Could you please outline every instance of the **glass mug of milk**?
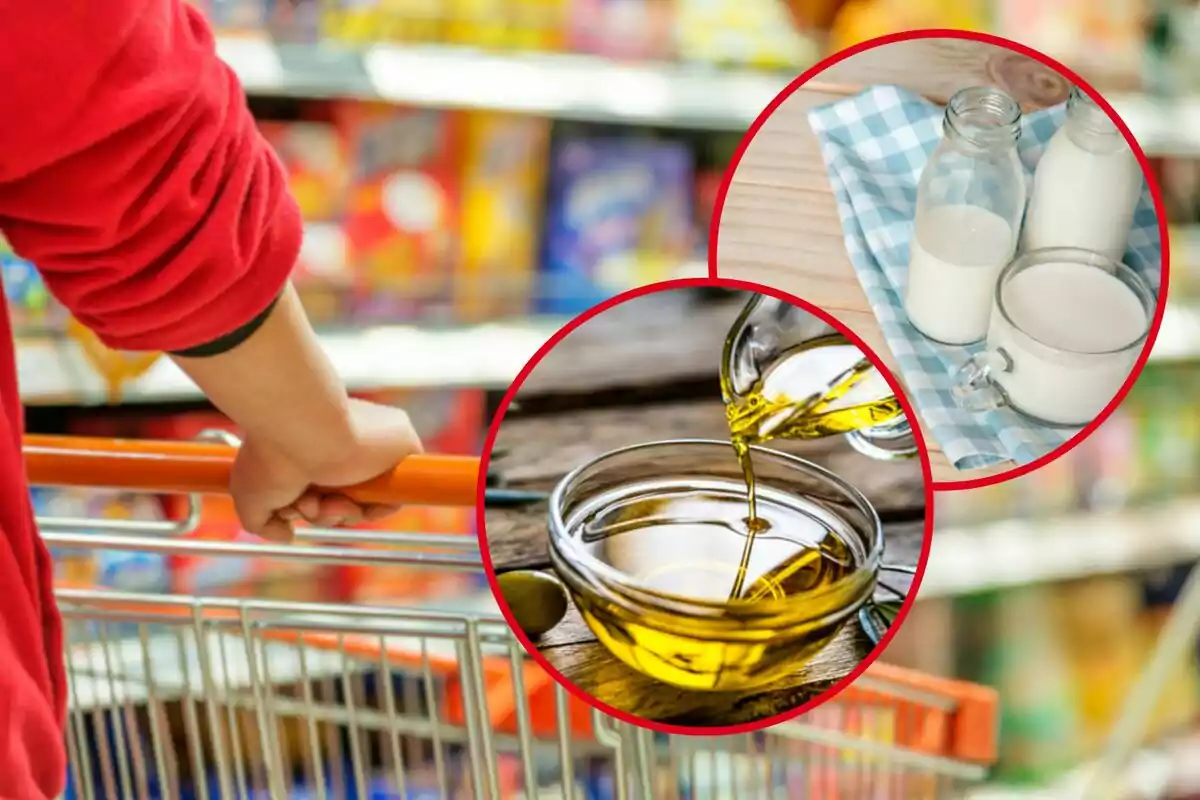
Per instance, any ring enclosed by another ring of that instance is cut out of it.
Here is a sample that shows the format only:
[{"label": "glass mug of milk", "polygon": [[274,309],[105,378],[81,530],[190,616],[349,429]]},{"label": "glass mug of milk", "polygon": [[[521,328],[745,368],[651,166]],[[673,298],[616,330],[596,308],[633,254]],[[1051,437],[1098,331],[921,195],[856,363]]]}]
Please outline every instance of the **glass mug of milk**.
[{"label": "glass mug of milk", "polygon": [[1048,248],[1025,253],[1007,266],[998,279],[985,351],[972,357],[956,374],[953,392],[961,407],[980,412],[1006,406],[1034,421],[1056,427],[1078,427],[1090,423],[1112,399],[1128,377],[1145,342],[1157,301],[1146,281],[1131,268],[1098,253],[1075,248]]},{"label": "glass mug of milk", "polygon": [[1051,247],[1076,247],[1097,252],[1119,261],[1123,257],[1143,184],[1141,168],[1128,143],[1104,110],[1074,86],[1069,96],[1065,121],[1049,142],[1036,167],[1023,234],[1022,246],[1025,251]]},{"label": "glass mug of milk", "polygon": [[914,226],[903,306],[912,325],[927,338],[946,344],[961,345],[983,340],[987,332],[996,278],[1015,253],[1026,199],[1026,182],[1016,148],[1020,132],[1021,111],[1018,103],[1002,89],[972,86],[953,95],[944,114],[943,137],[923,169],[918,186]]},{"label": "glass mug of milk", "polygon": [[874,416],[879,424],[861,425],[871,409],[884,410],[898,406],[892,388],[855,344],[823,319],[789,303],[767,295],[753,294],[732,326],[722,354],[721,381],[725,403],[738,405],[750,402],[777,403],[786,399],[793,407],[760,420],[755,434],[765,439],[790,435],[783,432],[785,425],[808,401],[818,402],[827,419],[843,410],[857,424],[840,426],[848,442],[856,451],[880,461],[911,458],[919,454],[908,419],[903,413]]}]

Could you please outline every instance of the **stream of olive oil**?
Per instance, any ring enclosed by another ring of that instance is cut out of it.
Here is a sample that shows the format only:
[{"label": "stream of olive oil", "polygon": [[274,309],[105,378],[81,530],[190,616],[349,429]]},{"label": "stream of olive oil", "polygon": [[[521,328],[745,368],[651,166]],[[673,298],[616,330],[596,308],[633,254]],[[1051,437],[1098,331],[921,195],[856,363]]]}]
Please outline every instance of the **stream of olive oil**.
[{"label": "stream of olive oil", "polygon": [[[726,411],[731,440],[746,482],[748,516],[744,522],[748,530],[730,598],[741,597],[755,540],[770,528],[770,522],[759,517],[757,489],[750,447],[774,439],[812,439],[842,434],[887,423],[902,413],[902,406],[871,363],[858,348],[842,336],[834,335],[806,343],[777,358],[776,365],[745,396],[727,404]],[[784,363],[790,374],[807,380],[772,381],[774,374]],[[821,391],[797,391],[792,385],[821,386]]]}]

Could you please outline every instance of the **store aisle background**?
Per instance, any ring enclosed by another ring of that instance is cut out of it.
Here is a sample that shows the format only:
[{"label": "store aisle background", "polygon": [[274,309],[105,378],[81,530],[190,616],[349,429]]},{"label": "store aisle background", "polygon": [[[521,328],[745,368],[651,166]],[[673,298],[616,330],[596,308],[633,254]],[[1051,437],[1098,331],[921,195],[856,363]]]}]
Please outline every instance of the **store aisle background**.
[{"label": "store aisle background", "polygon": [[[1173,257],[1169,311],[1151,364],[1129,399],[1093,439],[1050,467],[1002,486],[940,497],[935,551],[916,610],[886,658],[898,664],[989,683],[1003,690],[1002,754],[995,778],[1007,784],[1049,784],[1093,754],[1173,600],[1185,568],[1200,557],[1200,245],[1200,38],[1200,9],[1181,3],[995,0],[991,3],[797,0],[802,18],[825,22],[823,29],[794,30],[775,0],[481,0],[452,3],[216,0],[200,4],[217,26],[221,53],[242,77],[264,130],[288,165],[309,226],[297,280],[339,368],[356,389],[408,407],[432,451],[477,452],[496,396],[560,322],[619,290],[676,275],[704,274],[707,224],[721,174],[743,130],[779,89],[821,55],[871,36],[911,27],[957,26],[997,32],[1047,51],[1095,82],[1141,139],[1166,193]],[[22,383],[34,431],[182,438],[221,424],[172,365],[162,360],[122,385],[119,407],[83,411],[109,400],[108,386],[28,265],[0,246],[6,293],[19,331]],[[474,596],[486,588],[450,573],[374,572],[370,584],[352,569],[328,570],[305,581],[253,561],[155,560],[112,553],[99,561],[60,553],[60,577],[140,590],[203,588],[295,598],[301,585],[314,596],[394,600]],[[179,512],[169,504],[150,499],[38,490],[37,508],[56,515],[154,518]],[[1200,668],[1191,662],[1168,688],[1156,734],[1178,742],[1200,717]],[[403,529],[472,533],[471,512],[414,508],[386,525]],[[200,536],[237,534],[229,506],[211,499]],[[629,323],[629,344],[646,333]],[[626,358],[627,348],[591,358]]]}]

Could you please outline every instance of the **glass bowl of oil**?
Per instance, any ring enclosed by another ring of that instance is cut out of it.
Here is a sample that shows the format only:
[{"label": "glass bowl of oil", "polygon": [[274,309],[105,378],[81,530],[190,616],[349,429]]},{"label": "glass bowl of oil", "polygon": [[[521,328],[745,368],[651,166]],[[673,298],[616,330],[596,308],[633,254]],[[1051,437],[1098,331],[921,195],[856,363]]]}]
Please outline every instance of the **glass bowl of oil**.
[{"label": "glass bowl of oil", "polygon": [[852,624],[875,590],[882,549],[882,526],[872,506],[858,490],[824,468],[800,458],[761,447],[752,447],[757,512],[749,515],[746,478],[729,441],[679,440],[648,443],[610,452],[569,473],[551,494],[549,518],[551,560],[587,624],[602,644],[629,667],[672,686],[696,690],[738,691],[800,683],[799,669],[831,641],[846,624]]}]

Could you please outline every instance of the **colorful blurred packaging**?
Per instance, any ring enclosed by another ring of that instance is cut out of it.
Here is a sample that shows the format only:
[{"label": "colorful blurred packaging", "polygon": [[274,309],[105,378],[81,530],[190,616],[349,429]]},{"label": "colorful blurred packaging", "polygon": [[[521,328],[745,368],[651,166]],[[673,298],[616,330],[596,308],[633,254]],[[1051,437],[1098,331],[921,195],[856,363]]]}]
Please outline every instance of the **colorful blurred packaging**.
[{"label": "colorful blurred packaging", "polygon": [[[374,402],[402,407],[407,412],[427,452],[446,454],[476,454],[483,430],[487,395],[482,390],[413,390],[409,391],[383,391],[358,395]],[[358,602],[395,603],[456,595],[479,588],[482,582],[482,574],[399,565],[366,567],[347,566],[340,570],[341,593],[346,599]],[[363,527],[378,530],[446,534],[461,534],[465,537],[474,537],[476,509],[409,505],[389,518]]]},{"label": "colorful blurred packaging", "polygon": [[679,54],[684,60],[772,69],[809,66],[817,59],[816,43],[795,29],[790,20],[785,5],[777,0],[676,0]]},{"label": "colorful blurred packaging", "polygon": [[273,0],[189,0],[190,4],[199,9],[206,17],[215,31],[222,34],[260,33],[267,26],[269,18],[269,7],[273,4]]},{"label": "colorful blurred packaging", "polygon": [[0,235],[0,275],[3,281],[5,297],[9,306],[10,322],[15,332],[39,331],[49,328],[56,328],[62,325],[65,314],[50,295],[40,274],[32,263],[16,255],[1,232]]},{"label": "colorful blurred packaging", "polygon": [[717,169],[706,169],[698,173],[696,180],[695,215],[695,227],[696,233],[695,240],[696,252],[702,256],[707,253],[710,231],[718,197],[723,180],[723,170]]},{"label": "colorful blurred packaging", "polygon": [[301,248],[293,273],[293,282],[310,319],[314,324],[323,325],[344,321],[353,312],[347,301],[355,289],[355,275],[349,262],[348,244],[345,229],[337,222],[305,223]]},{"label": "colorful blurred packaging", "polygon": [[539,294],[539,310],[553,314],[575,314],[624,289],[668,278],[691,253],[693,173],[692,152],[683,144],[663,141],[583,138],[559,142],[552,150],[547,216],[542,263],[543,279]]},{"label": "colorful blurred packaging", "polygon": [[1068,454],[1052,463],[1069,460],[1078,488],[1077,506],[1082,510],[1103,511],[1122,508],[1131,501],[1133,487],[1130,482],[1137,448],[1136,427],[1123,406],[1117,409],[1097,430],[1077,444]]},{"label": "colorful blurred packaging", "polygon": [[[1172,731],[1194,723],[1200,710],[1200,672],[1197,662],[1197,653],[1194,645],[1190,657],[1177,664],[1162,686],[1148,735],[1148,740],[1154,740]],[[1143,644],[1142,663],[1148,661],[1165,627],[1193,567],[1191,564],[1182,564],[1145,575],[1140,585],[1143,607],[1140,632],[1137,638]]]},{"label": "colorful blurred packaging", "polygon": [[879,36],[918,28],[951,28],[982,31],[992,29],[992,20],[988,0],[958,0],[952,3],[941,0],[850,0],[838,9],[827,38],[826,52],[835,52]]},{"label": "colorful blurred packaging", "polygon": [[570,0],[568,28],[568,47],[574,51],[618,58],[667,60],[674,55],[674,9],[672,0]]},{"label": "colorful blurred packaging", "polygon": [[462,117],[458,113],[375,104],[348,102],[337,104],[334,114],[347,146],[353,172],[350,202],[345,222],[349,260],[358,280],[358,316],[386,320],[413,318],[448,303],[460,229],[460,178]]},{"label": "colorful blurred packaging", "polygon": [[287,171],[290,189],[306,221],[328,221],[340,218],[345,210],[351,169],[347,158],[346,143],[333,124],[315,121],[259,121],[258,126],[264,137],[274,150]]},{"label": "colorful blurred packaging", "polygon": [[[100,587],[132,592],[163,593],[170,584],[168,558],[161,554],[142,551],[107,550],[92,548],[68,549],[52,548],[56,584],[80,587]],[[34,512],[39,517],[52,517],[113,522],[124,520],[144,522],[166,520],[166,515],[160,499],[153,496],[79,489],[37,487],[30,491]],[[102,535],[112,533],[89,528],[85,524],[78,532]]]},{"label": "colorful blurred packaging", "polygon": [[354,284],[354,274],[350,267],[347,241],[341,220],[347,209],[351,169],[347,156],[345,140],[331,122],[315,121],[259,122],[260,129],[279,157],[288,173],[290,189],[298,204],[305,222],[304,238],[293,278],[309,316],[316,324],[330,324],[349,314],[343,305]]},{"label": "colorful blurred packaging", "polygon": [[956,637],[959,644],[959,677],[996,687],[1004,701],[1000,703],[1001,726],[1000,751],[995,777],[1003,781],[1042,783],[1078,762],[1078,728],[1070,688],[1070,672],[1062,654],[1053,617],[1048,613],[1053,597],[1045,586],[1023,586],[961,598],[956,601],[957,626]]},{"label": "colorful blurred packaging", "polygon": [[346,44],[359,45],[380,42],[432,42],[441,39],[445,24],[443,3],[438,0],[329,0],[322,5],[321,34],[326,38]]},{"label": "colorful blurred packaging", "polygon": [[1142,612],[1142,600],[1137,581],[1125,576],[1105,576],[1061,584],[1050,588],[1055,600],[1052,610],[1056,614],[1059,641],[1070,677],[1069,685],[1079,726],[1080,752],[1087,755],[1097,752],[1120,713],[1125,696],[1137,677],[1142,658],[1139,618]]},{"label": "colorful blurred packaging", "polygon": [[561,49],[564,38],[565,14],[570,0],[451,0],[447,5],[446,39],[452,43],[492,49],[504,49],[544,51]]},{"label": "colorful blurred packaging", "polygon": [[1097,69],[1112,71],[1129,71],[1136,75],[1143,46],[1145,16],[1150,7],[1140,2],[1115,2],[1099,3],[1092,0],[1007,0],[995,4],[993,31],[1067,63],[1089,75]]},{"label": "colorful blurred packaging", "polygon": [[540,118],[479,112],[465,116],[466,145],[463,173],[462,262],[454,282],[456,321],[468,322],[523,315],[529,311],[536,272],[538,233],[540,225],[550,122]]},{"label": "colorful blurred packaging", "polygon": [[[99,566],[94,550],[51,547],[50,552],[52,559],[55,584],[89,588],[99,585]],[[88,494],[79,490],[45,487],[32,487],[31,492],[32,507],[36,518],[50,517],[80,519],[86,518],[89,508]]]}]

